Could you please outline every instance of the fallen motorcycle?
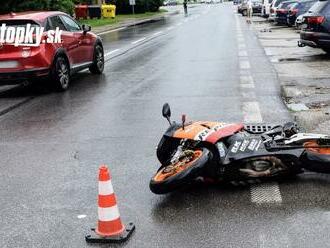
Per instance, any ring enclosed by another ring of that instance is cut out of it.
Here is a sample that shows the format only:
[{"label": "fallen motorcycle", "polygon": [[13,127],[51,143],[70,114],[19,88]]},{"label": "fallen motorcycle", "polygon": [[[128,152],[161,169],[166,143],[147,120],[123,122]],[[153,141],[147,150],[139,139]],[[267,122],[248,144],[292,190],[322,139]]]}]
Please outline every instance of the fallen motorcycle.
[{"label": "fallen motorcycle", "polygon": [[160,168],[150,181],[150,188],[153,193],[164,194],[175,190],[197,179],[207,180],[214,182],[236,184],[240,182],[253,183],[302,173],[306,170],[323,173],[330,173],[330,136],[321,134],[301,133],[295,122],[289,122],[283,125],[253,124],[235,124],[207,121],[186,122],[186,116],[182,115],[181,123],[172,122],[170,106],[166,103],[163,107],[162,115],[168,120],[170,125],[157,146],[157,157],[161,164]]}]

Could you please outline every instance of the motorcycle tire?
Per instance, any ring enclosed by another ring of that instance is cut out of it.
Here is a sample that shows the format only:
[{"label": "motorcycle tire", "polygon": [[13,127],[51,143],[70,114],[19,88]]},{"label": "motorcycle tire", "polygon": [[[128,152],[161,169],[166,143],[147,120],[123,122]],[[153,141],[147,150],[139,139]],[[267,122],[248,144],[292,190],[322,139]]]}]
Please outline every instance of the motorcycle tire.
[{"label": "motorcycle tire", "polygon": [[179,166],[178,169],[173,172],[169,172],[167,171],[169,167],[175,167],[179,162],[175,164],[170,165],[161,167],[158,171],[152,178],[149,185],[151,191],[156,194],[165,194],[173,191],[188,183],[194,179],[199,176],[204,166],[209,160],[210,156],[210,152],[205,148],[201,148],[194,151],[194,156],[193,160],[189,161],[189,162]]}]

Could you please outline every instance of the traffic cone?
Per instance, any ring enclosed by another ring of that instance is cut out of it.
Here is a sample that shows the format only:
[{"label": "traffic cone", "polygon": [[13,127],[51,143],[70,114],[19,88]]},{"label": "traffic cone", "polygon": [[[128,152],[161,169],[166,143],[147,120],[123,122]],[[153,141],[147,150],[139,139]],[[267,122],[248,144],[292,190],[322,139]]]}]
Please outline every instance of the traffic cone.
[{"label": "traffic cone", "polygon": [[131,235],[135,228],[134,224],[130,222],[127,227],[122,223],[116,200],[111,181],[111,176],[108,169],[107,165],[102,165],[99,169],[99,183],[98,188],[99,192],[98,199],[98,223],[96,229],[92,229],[92,234],[85,236],[86,241],[92,243],[117,243],[126,241]]}]

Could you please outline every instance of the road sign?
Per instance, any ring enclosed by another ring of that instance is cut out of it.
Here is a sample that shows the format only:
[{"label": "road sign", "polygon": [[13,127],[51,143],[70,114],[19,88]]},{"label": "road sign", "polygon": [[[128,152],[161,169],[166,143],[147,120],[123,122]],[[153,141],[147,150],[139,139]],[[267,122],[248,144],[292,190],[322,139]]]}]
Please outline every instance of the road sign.
[{"label": "road sign", "polygon": [[129,0],[129,4],[133,6],[136,5],[136,4],[135,0]]}]

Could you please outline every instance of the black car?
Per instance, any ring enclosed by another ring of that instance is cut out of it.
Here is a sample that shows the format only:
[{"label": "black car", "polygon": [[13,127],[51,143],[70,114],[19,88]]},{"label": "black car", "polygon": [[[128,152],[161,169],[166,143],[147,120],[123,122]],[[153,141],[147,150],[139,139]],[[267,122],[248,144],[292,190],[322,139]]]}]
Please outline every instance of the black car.
[{"label": "black car", "polygon": [[306,15],[304,15],[304,22],[302,26],[302,30],[300,33],[300,39],[298,43],[299,47],[308,46],[322,49],[328,53],[330,53],[330,11],[330,2],[326,0],[322,0],[315,3]]},{"label": "black car", "polygon": [[[253,14],[261,14],[262,9],[262,5],[261,1],[252,1],[252,4]],[[238,7],[238,13],[240,13],[244,16],[248,15],[247,14],[247,2],[245,1],[241,3]]]},{"label": "black car", "polygon": [[285,1],[281,3],[276,10],[275,21],[278,24],[283,25],[287,25],[287,16],[289,9],[296,1]]},{"label": "black car", "polygon": [[292,5],[288,12],[287,18],[287,22],[288,26],[293,26],[295,23],[297,17],[302,14],[306,13],[316,2],[316,0],[304,0],[295,3]]}]

